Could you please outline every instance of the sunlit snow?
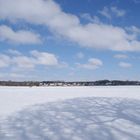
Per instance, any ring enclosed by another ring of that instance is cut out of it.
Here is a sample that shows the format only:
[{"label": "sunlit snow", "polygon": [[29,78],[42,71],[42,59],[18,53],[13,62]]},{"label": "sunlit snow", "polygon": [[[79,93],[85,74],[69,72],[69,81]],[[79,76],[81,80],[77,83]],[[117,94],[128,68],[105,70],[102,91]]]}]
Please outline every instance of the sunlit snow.
[{"label": "sunlit snow", "polygon": [[119,86],[121,87],[47,87],[49,88],[41,87],[34,87],[30,88],[24,87],[1,87],[0,90],[0,140],[140,140],[140,87],[137,86],[133,87]]}]

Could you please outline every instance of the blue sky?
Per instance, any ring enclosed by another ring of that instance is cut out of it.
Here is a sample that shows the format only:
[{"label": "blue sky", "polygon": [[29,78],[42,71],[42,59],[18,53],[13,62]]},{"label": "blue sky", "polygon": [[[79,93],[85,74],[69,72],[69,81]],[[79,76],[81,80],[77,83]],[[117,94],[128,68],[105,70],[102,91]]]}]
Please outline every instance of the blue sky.
[{"label": "blue sky", "polygon": [[140,67],[139,63],[140,59],[140,22],[139,18],[140,8],[140,0],[129,0],[125,1],[119,0],[48,0],[11,0],[0,0],[0,80],[61,80],[73,81],[76,80],[89,80],[110,79],[133,80],[140,80],[140,74],[139,76]]}]

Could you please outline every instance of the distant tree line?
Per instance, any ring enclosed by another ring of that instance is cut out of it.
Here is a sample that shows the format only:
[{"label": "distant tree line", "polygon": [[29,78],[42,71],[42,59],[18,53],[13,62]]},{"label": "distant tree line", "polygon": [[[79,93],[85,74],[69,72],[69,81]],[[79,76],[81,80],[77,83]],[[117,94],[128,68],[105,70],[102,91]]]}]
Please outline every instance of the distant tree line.
[{"label": "distant tree line", "polygon": [[113,80],[100,80],[96,81],[75,81],[71,82],[61,81],[25,81],[21,82],[15,81],[0,81],[0,86],[31,86],[29,87],[36,86],[117,86],[121,85],[123,86],[128,85],[132,86],[130,85],[140,85],[140,81],[129,81]]},{"label": "distant tree line", "polygon": [[39,86],[39,83],[41,82],[31,81],[25,81],[21,82],[15,81],[0,81],[0,86]]}]

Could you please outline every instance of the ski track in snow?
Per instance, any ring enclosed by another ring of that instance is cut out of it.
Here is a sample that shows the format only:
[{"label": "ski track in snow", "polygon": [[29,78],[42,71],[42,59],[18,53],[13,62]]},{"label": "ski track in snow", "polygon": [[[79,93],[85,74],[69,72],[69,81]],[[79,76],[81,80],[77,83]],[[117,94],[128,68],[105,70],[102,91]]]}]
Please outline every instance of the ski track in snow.
[{"label": "ski track in snow", "polygon": [[0,140],[140,140],[140,87],[60,87],[38,88],[34,87],[32,88],[22,87],[0,87]]}]

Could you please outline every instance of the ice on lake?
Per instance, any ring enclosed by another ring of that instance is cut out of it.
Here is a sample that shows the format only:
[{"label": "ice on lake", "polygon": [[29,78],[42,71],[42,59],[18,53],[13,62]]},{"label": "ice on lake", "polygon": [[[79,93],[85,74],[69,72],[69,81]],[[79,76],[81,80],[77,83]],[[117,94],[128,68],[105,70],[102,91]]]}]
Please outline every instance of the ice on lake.
[{"label": "ice on lake", "polygon": [[[5,111],[1,111],[0,128],[0,140],[140,140],[140,87],[71,87],[67,87],[61,88],[54,87],[50,88],[13,88],[11,91],[11,88],[0,88],[0,99],[4,103],[0,102],[1,106],[3,103],[3,108],[8,109]],[[10,108],[6,103],[10,105]]]}]

